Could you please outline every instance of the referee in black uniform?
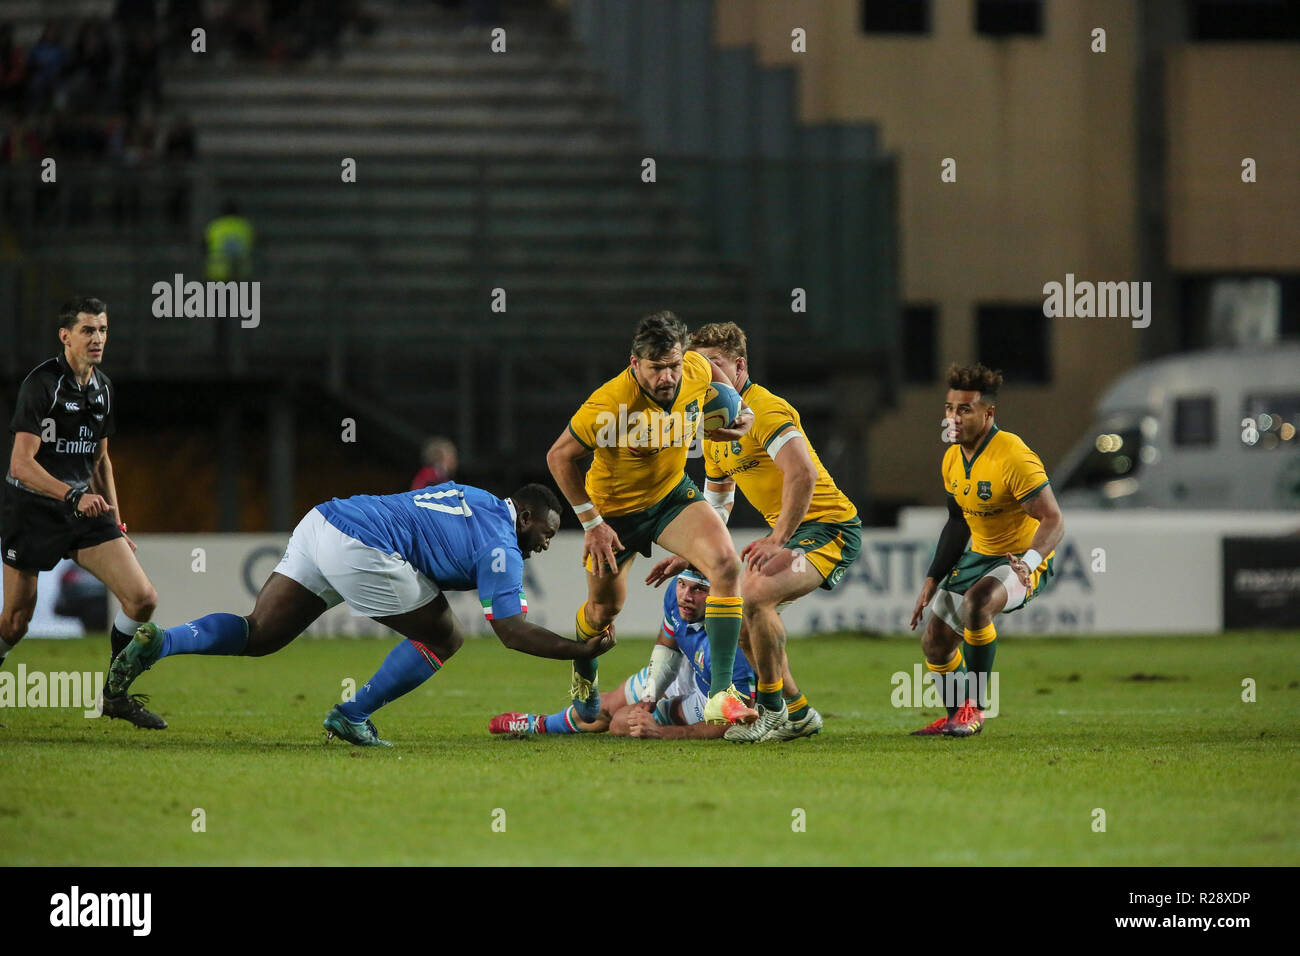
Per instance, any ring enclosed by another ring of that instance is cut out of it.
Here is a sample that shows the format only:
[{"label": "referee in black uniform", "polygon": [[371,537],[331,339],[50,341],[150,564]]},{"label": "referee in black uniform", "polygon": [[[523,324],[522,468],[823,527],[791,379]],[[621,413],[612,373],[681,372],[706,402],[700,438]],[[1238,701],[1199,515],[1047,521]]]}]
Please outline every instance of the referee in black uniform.
[{"label": "referee in black uniform", "polygon": [[[131,641],[136,628],[154,614],[158,595],[134,555],[135,546],[125,534],[126,526],[121,520],[107,440],[115,431],[112,385],[98,367],[103,359],[108,323],[105,303],[95,298],[73,298],[60,310],[58,335],[63,345],[62,353],[36,367],[21,384],[11,427],[14,442],[0,510],[0,551],[3,557],[3,612],[0,616],[0,663],[25,634],[36,603],[38,572],[53,568],[61,558],[70,557],[104,583],[122,605],[111,631],[112,656]],[[140,695],[104,696],[103,713],[152,730],[166,728],[166,721],[143,707]]]}]

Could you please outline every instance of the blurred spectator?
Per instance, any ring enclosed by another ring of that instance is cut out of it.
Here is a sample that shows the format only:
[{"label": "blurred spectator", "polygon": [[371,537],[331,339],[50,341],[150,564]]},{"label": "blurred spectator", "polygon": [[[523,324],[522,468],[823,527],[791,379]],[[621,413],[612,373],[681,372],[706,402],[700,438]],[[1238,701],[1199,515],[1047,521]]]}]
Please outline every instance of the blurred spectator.
[{"label": "blurred spectator", "polygon": [[26,75],[26,57],[24,51],[14,42],[14,30],[12,24],[2,24],[0,28],[0,110],[15,111],[20,107]]},{"label": "blurred spectator", "polygon": [[[48,119],[32,118],[19,111],[12,119],[0,144],[0,158],[5,164],[16,165],[20,164],[29,165],[38,163],[47,155],[50,144],[50,125]],[[57,184],[41,183],[34,177],[31,181],[31,207],[38,216],[44,214],[54,202],[59,188]],[[3,207],[8,217],[20,201],[20,187],[15,180],[7,180],[3,198]]]},{"label": "blurred spectator", "polygon": [[269,50],[269,36],[267,24],[268,10],[266,0],[230,0],[227,16],[227,26],[230,32],[233,47],[242,56],[248,58],[260,58]]},{"label": "blurred spectator", "polygon": [[138,27],[128,36],[124,52],[124,63],[121,80],[121,105],[129,115],[133,115],[144,106],[147,99],[149,105],[156,108],[161,102],[161,75],[159,71],[159,57],[156,40],[151,28]]},{"label": "blurred spectator", "polygon": [[411,490],[417,490],[426,486],[438,484],[453,479],[457,466],[457,454],[455,445],[448,439],[441,437],[433,437],[426,442],[422,454],[423,466],[415,475],[412,481]]},{"label": "blurred spectator", "polygon": [[230,0],[223,25],[230,35],[230,44],[243,58],[268,59],[274,62],[303,60],[322,50],[335,57],[341,56],[343,35],[349,28],[367,36],[377,27],[377,21],[362,10],[359,0]]},{"label": "blurred spectator", "polygon": [[110,105],[114,76],[115,55],[110,42],[107,26],[103,21],[87,20],[80,27],[68,71],[69,92],[67,106],[75,110],[97,112]]},{"label": "blurred spectator", "polygon": [[167,131],[163,146],[163,159],[170,173],[171,187],[167,202],[167,212],[171,223],[179,225],[188,221],[190,214],[190,185],[187,172],[189,164],[197,155],[197,138],[195,130],[188,116],[180,115],[173,120]]},{"label": "blurred spectator", "polygon": [[197,138],[195,129],[189,117],[183,113],[173,119],[165,135],[163,153],[165,160],[169,162],[182,162],[194,159],[197,152]]},{"label": "blurred spectator", "polygon": [[434,0],[437,4],[445,9],[463,12],[466,16],[466,27],[470,29],[500,25],[502,21],[499,0]]},{"label": "blurred spectator", "polygon": [[58,84],[69,64],[69,52],[64,43],[62,27],[55,22],[46,26],[38,40],[29,51],[27,59],[27,104],[33,111],[46,110],[52,103]]},{"label": "blurred spectator", "polygon": [[39,130],[39,124],[31,120],[22,113],[18,113],[11,121],[0,145],[0,158],[7,164],[27,163],[45,156],[45,144]]},{"label": "blurred spectator", "polygon": [[192,31],[196,28],[208,28],[201,0],[169,0],[166,17],[166,38],[164,46],[168,59],[190,52],[192,40]]},{"label": "blurred spectator", "polygon": [[135,173],[151,164],[154,151],[155,130],[150,119],[146,117],[129,123],[126,127],[123,148],[120,158],[122,163],[130,172],[118,178],[114,203],[114,217],[118,226],[139,223],[141,210],[140,177]]},{"label": "blurred spectator", "polygon": [[152,30],[157,20],[157,12],[155,0],[117,0],[114,6],[113,19],[130,33],[141,27]]},{"label": "blurred spectator", "polygon": [[251,276],[254,245],[254,232],[251,222],[241,215],[237,203],[228,198],[222,205],[221,215],[209,222],[204,233],[204,251],[206,256],[205,277],[210,281],[244,280]]}]

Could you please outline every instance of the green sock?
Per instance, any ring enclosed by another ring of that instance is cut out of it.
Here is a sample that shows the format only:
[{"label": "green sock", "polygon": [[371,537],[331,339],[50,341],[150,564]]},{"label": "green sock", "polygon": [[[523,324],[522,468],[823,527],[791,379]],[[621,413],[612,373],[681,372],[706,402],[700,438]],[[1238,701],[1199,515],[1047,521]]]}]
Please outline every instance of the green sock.
[{"label": "green sock", "polygon": [[785,695],[790,719],[795,721],[803,719],[808,713],[810,706],[805,696],[801,694],[794,696]]},{"label": "green sock", "polygon": [[959,650],[955,652],[958,658],[957,668],[947,672],[939,672],[931,669],[927,660],[927,669],[938,690],[949,717],[953,717],[966,698],[967,665]]},{"label": "green sock", "polygon": [[710,597],[706,599],[705,628],[709,643],[711,662],[710,693],[714,694],[724,691],[733,683],[733,670],[741,631],[743,602],[741,597]]},{"label": "green sock", "polygon": [[[977,705],[980,709],[987,709],[989,703],[988,696],[993,665],[996,653],[996,633],[991,622],[983,628],[973,630],[968,627],[965,631],[965,639],[961,648],[967,665],[973,679],[969,682],[970,697],[976,699]],[[978,643],[969,642],[973,635],[978,641],[990,637],[993,639]]]},{"label": "green sock", "polygon": [[[576,633],[578,641],[586,641],[600,632],[592,628],[585,616],[586,602],[577,611],[576,622]],[[598,658],[589,660],[575,660],[573,663],[575,671],[580,677],[595,683],[598,671]]]},{"label": "green sock", "polygon": [[761,704],[766,710],[779,710],[783,701],[782,686],[783,681],[779,680],[771,684],[761,682],[757,683],[757,703]]}]

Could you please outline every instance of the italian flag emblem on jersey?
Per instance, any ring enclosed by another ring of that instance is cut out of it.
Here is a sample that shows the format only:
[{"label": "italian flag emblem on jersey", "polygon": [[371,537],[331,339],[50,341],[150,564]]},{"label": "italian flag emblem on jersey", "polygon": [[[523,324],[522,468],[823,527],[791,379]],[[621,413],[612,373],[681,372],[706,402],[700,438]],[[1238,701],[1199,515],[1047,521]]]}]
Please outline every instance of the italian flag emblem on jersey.
[{"label": "italian flag emblem on jersey", "polygon": [[[482,609],[486,620],[490,622],[494,619],[493,615],[491,599],[481,600]],[[521,608],[521,612],[526,614],[528,610],[528,606],[525,594],[522,590],[519,593],[519,601]]]}]

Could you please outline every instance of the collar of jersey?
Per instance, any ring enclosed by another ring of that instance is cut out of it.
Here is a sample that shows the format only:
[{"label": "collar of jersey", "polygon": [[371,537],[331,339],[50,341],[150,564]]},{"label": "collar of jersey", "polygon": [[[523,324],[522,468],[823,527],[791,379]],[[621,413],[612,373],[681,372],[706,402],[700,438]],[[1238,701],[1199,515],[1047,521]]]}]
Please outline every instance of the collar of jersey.
[{"label": "collar of jersey", "polygon": [[748,389],[754,384],[752,377],[747,377],[745,385],[740,389],[738,393],[743,396]]},{"label": "collar of jersey", "polygon": [[73,387],[78,390],[87,390],[95,385],[95,371],[93,366],[91,370],[91,376],[85,386],[78,381],[74,371],[66,359],[65,355],[62,351],[57,354],[56,359],[61,373],[67,377]]},{"label": "collar of jersey", "polygon": [[964,465],[966,478],[970,479],[971,468],[982,452],[987,446],[998,429],[995,423],[990,429],[984,440],[969,461],[966,460],[964,453],[959,452]]},{"label": "collar of jersey", "polygon": [[667,412],[671,412],[672,408],[680,394],[681,384],[680,380],[671,400],[666,404],[659,401],[650,393],[646,392],[637,379],[630,365],[626,372],[631,376],[639,391],[649,400],[660,407]]}]

